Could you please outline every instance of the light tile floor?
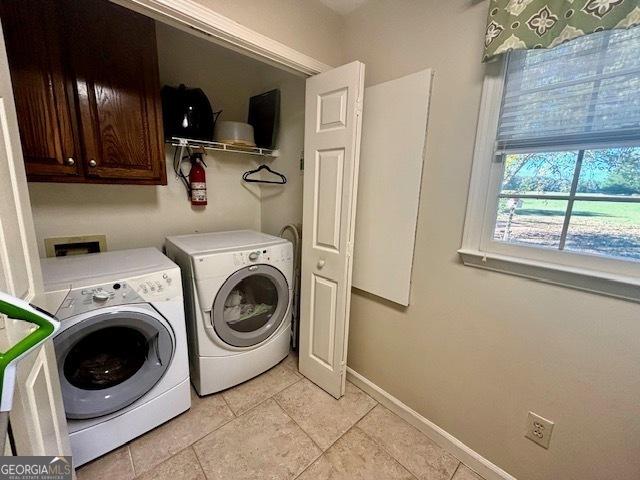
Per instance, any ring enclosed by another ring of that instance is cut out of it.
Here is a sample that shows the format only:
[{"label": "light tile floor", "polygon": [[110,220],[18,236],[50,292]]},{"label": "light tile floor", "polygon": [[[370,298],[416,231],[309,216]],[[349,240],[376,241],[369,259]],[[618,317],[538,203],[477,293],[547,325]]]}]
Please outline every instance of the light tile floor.
[{"label": "light tile floor", "polygon": [[337,401],[297,373],[297,357],[292,354],[281,363],[258,377],[222,393],[201,398],[194,393],[190,410],[122,447],[80,468],[77,472],[78,480],[130,480],[135,479],[154,480],[287,480],[291,479],[310,480],[483,480],[479,476],[415,428],[385,408],[352,384],[348,383],[345,396]]}]

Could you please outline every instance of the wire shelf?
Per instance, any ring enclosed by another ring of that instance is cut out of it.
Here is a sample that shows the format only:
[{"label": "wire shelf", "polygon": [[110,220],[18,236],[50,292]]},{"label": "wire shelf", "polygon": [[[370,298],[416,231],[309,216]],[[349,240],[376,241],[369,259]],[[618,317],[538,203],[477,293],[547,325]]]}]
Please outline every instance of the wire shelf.
[{"label": "wire shelf", "polygon": [[188,147],[195,148],[200,147],[206,150],[222,151],[261,156],[268,157],[279,157],[279,151],[264,148],[235,145],[211,141],[191,139],[176,137],[172,137],[170,141],[166,141],[172,145],[172,146],[185,148]]}]

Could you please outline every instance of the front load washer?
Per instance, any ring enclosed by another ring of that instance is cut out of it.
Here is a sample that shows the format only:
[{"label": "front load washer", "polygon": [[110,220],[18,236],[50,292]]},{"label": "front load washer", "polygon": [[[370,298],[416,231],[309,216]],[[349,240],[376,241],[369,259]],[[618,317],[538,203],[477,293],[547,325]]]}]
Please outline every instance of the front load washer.
[{"label": "front load washer", "polygon": [[292,244],[284,239],[256,232],[244,230],[238,231],[173,236],[166,239],[166,254],[180,266],[182,271],[190,355],[191,379],[200,395],[214,393],[236,385],[256,376],[280,362],[290,352],[293,256]]},{"label": "front load washer", "polygon": [[46,259],[41,260],[46,291],[68,290],[67,294],[56,314],[62,324],[54,342],[63,399],[75,467],[81,465],[122,445],[191,408],[186,332],[180,269],[157,249],[146,248]]}]

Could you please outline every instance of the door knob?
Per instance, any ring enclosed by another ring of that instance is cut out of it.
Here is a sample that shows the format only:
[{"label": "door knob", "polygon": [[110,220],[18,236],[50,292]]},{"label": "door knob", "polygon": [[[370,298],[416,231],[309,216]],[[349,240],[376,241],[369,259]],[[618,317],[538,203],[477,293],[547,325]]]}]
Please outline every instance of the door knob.
[{"label": "door knob", "polygon": [[91,167],[95,167],[97,166],[97,162],[93,159],[92,158],[89,162],[89,166]]},{"label": "door knob", "polygon": [[69,166],[74,166],[75,164],[75,160],[71,157],[70,157],[66,159],[66,164]]},{"label": "door knob", "polygon": [[325,265],[325,260],[323,259],[319,259],[317,263],[317,267],[318,269],[322,269]]}]

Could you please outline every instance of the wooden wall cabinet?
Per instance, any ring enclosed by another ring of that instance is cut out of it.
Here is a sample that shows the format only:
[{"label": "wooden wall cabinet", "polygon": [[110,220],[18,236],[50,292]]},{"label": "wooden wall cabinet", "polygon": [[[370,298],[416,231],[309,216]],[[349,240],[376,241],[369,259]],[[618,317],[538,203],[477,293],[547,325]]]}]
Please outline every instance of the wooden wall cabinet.
[{"label": "wooden wall cabinet", "polygon": [[166,178],[155,28],[154,20],[104,0],[2,0],[0,12],[8,54],[28,181],[142,184],[166,184]]}]

